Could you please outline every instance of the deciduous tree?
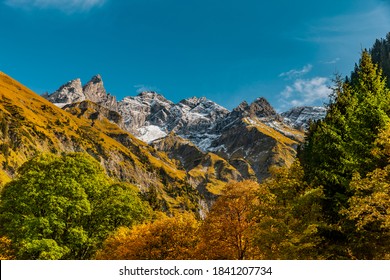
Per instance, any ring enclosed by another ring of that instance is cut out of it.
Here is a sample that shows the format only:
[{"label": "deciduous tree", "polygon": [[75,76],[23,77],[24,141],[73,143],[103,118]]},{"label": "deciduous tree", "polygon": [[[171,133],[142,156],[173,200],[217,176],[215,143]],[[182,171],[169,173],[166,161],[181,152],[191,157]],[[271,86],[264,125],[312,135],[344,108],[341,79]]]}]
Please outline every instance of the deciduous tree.
[{"label": "deciduous tree", "polygon": [[[259,253],[253,245],[253,233],[257,221],[261,218],[254,211],[259,202],[257,194],[259,189],[258,183],[247,180],[242,182],[233,182],[228,184],[222,192],[221,196],[216,200],[203,224],[201,231],[201,242],[198,249],[198,257],[208,259],[253,259],[259,257]],[[266,200],[270,199],[266,193],[262,199]]]},{"label": "deciduous tree", "polygon": [[[286,167],[273,167],[271,170],[271,177],[260,184],[259,201],[261,202],[255,212],[260,218],[256,226],[254,242],[262,253],[262,257],[266,259],[322,259],[321,252],[317,249],[322,239],[317,232],[322,224],[321,200],[323,195],[322,188],[318,187],[313,188],[304,181],[304,173],[297,160],[290,168]],[[269,199],[263,194],[272,194],[268,195]]]},{"label": "deciduous tree", "polygon": [[75,153],[59,156],[48,154],[38,156],[25,163],[20,169],[18,177],[6,185],[2,191],[0,205],[0,234],[10,237],[18,258],[25,259],[86,259],[90,257],[106,237],[109,232],[122,225],[130,226],[139,221],[143,221],[148,214],[148,208],[142,203],[135,190],[126,185],[112,183],[98,162],[88,155],[79,153]]},{"label": "deciduous tree", "polygon": [[121,227],[104,242],[103,249],[98,252],[96,256],[97,259],[105,259],[116,260],[120,259],[135,260],[180,260],[195,259],[195,249],[198,242],[198,233],[199,223],[192,214],[179,214],[173,217],[167,217],[164,215],[155,221],[135,226],[131,228],[125,227]]}]

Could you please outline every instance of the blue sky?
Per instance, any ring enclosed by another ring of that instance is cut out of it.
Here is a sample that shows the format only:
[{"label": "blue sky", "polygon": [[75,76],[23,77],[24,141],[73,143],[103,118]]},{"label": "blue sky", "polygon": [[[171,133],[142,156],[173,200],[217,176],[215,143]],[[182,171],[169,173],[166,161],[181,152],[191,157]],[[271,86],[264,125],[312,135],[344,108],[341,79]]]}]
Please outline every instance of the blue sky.
[{"label": "blue sky", "polygon": [[375,39],[384,37],[390,30],[390,1],[372,0],[328,0],[324,1],[294,0],[276,0],[270,1],[252,0],[30,0],[0,0],[0,70],[20,81],[38,93],[53,92],[62,84],[74,78],[81,78],[84,84],[96,73],[102,74],[106,89],[120,99],[126,96],[132,96],[145,89],[157,91],[174,102],[193,96],[205,96],[231,110],[243,100],[251,102],[258,97],[266,97],[279,112],[297,105],[320,105],[327,100],[328,88],[335,73],[348,75],[359,58],[362,49],[371,47]]}]

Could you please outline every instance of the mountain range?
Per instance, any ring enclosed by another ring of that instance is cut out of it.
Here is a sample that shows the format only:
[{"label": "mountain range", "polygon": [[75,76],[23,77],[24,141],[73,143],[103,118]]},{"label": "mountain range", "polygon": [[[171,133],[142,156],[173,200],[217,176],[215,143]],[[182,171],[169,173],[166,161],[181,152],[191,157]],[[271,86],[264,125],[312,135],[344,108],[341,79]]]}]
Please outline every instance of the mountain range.
[{"label": "mountain range", "polygon": [[155,207],[168,212],[183,209],[189,209],[201,213],[208,208],[219,194],[228,181],[245,179],[262,180],[269,175],[268,168],[273,165],[290,165],[294,160],[297,148],[304,138],[304,133],[309,121],[323,118],[326,112],[324,107],[303,107],[295,108],[279,115],[264,98],[259,98],[250,104],[244,101],[236,108],[231,111],[204,97],[199,98],[195,97],[185,99],[175,104],[156,92],[143,92],[134,97],[126,97],[120,101],[106,91],[101,76],[97,75],[84,85],[77,79],[68,82],[52,93],[39,96],[7,75],[1,73],[0,78],[0,119],[2,126],[0,137],[2,153],[0,157],[2,182],[12,178],[21,164],[37,153],[42,152],[52,152],[56,153],[78,151],[88,153],[100,162],[110,176],[120,180],[132,182],[147,196],[155,201]]}]

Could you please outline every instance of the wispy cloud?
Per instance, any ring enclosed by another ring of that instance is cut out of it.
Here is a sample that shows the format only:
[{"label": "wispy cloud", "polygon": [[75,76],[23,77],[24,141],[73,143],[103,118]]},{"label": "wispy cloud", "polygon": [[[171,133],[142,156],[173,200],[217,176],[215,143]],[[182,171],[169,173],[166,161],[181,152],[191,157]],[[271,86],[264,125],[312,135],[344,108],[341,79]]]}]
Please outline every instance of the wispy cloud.
[{"label": "wispy cloud", "polygon": [[338,56],[337,58],[327,61],[322,61],[323,64],[336,64],[339,60],[340,62],[340,58]]},{"label": "wispy cloud", "polygon": [[287,71],[289,72],[284,72],[279,75],[279,77],[283,77],[287,79],[292,79],[300,77],[308,73],[312,70],[313,66],[311,64],[307,64],[309,65],[305,65],[302,69],[294,69]]},{"label": "wispy cloud", "polygon": [[134,85],[134,88],[136,88],[136,92],[138,93],[147,92],[152,92],[150,91],[158,92],[159,90],[158,88],[153,86],[141,84],[137,84],[139,85]]},{"label": "wispy cloud", "polygon": [[281,108],[282,110],[288,108],[297,106],[312,105],[321,102],[323,103],[327,101],[332,90],[329,87],[329,79],[324,77],[315,77],[310,79],[299,79],[295,80],[293,84],[286,86],[284,90],[280,94]]},{"label": "wispy cloud", "polygon": [[16,8],[31,9],[35,8],[40,9],[55,9],[60,10],[67,13],[80,12],[84,12],[89,10],[95,7],[99,7],[103,5],[106,0],[5,0],[4,2],[5,4]]},{"label": "wispy cloud", "polygon": [[[354,63],[358,61],[362,49],[371,47],[375,39],[384,37],[390,30],[390,3],[388,0],[384,1],[380,0],[368,0],[364,1],[355,1],[360,3],[355,7],[351,6],[349,11],[338,15],[314,19],[306,22],[304,26],[298,30],[294,37],[303,43],[309,43],[317,46],[319,51],[319,58],[324,66],[333,67],[335,72],[341,73],[345,74],[352,70]],[[342,58],[342,64],[340,60],[336,58]]]},{"label": "wispy cloud", "polygon": [[[389,31],[390,25],[390,9],[388,3],[380,1],[374,1],[378,3],[374,7],[363,12],[360,11],[355,13],[345,14],[333,17],[323,18],[309,24],[306,34],[298,38],[298,39],[311,42],[322,43],[342,43],[346,44],[350,43],[355,44],[357,39],[361,44],[367,41],[371,42],[373,37],[384,36]],[[373,34],[374,32],[380,34]]]}]

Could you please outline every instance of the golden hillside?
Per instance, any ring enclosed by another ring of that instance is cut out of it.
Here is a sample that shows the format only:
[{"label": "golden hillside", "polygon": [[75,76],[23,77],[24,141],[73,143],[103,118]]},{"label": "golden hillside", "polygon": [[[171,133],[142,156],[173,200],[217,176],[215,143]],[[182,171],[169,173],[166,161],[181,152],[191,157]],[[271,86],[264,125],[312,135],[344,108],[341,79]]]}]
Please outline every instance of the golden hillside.
[{"label": "golden hillside", "polygon": [[39,153],[48,152],[59,154],[65,152],[86,152],[99,161],[111,177],[136,184],[146,194],[152,190],[159,200],[159,207],[168,212],[175,209],[196,209],[198,198],[195,190],[188,188],[186,170],[179,169],[174,161],[170,160],[165,153],[159,152],[133,136],[105,118],[93,120],[64,111],[5,74],[0,71],[0,145],[1,149],[0,158],[0,179],[2,184],[16,175],[18,167],[30,158]]}]

